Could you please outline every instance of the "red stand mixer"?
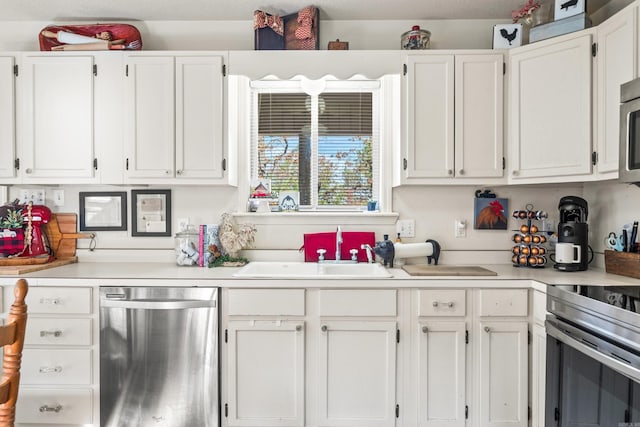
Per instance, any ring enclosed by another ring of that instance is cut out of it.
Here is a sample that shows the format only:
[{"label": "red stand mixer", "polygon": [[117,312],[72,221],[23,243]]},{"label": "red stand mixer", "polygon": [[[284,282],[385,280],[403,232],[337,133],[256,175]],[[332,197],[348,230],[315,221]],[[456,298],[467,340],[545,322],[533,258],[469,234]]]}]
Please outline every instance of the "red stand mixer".
[{"label": "red stand mixer", "polygon": [[43,228],[51,219],[51,212],[49,208],[43,205],[33,205],[29,203],[22,210],[22,215],[24,219],[25,236],[24,239],[25,243],[23,252],[17,256],[24,257],[33,257],[45,255],[52,256],[51,251],[49,247],[47,238]]}]

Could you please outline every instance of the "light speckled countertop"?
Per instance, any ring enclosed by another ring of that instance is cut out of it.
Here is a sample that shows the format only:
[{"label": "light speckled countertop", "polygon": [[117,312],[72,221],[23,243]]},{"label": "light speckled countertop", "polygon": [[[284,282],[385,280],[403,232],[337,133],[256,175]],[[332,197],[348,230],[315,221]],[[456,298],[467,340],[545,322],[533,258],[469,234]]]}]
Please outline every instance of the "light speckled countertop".
[{"label": "light speckled countertop", "polygon": [[[607,273],[600,269],[592,269],[582,272],[559,272],[550,267],[539,269],[513,267],[509,264],[481,265],[483,267],[496,272],[498,276],[410,276],[403,270],[398,268],[390,269],[393,278],[375,279],[353,279],[349,280],[318,278],[301,280],[297,279],[240,279],[233,276],[240,268],[222,267],[216,268],[182,267],[171,263],[137,262],[85,262],[67,265],[22,275],[36,285],[70,285],[127,286],[211,286],[234,287],[331,287],[377,288],[440,287],[462,286],[467,287],[531,287],[543,289],[545,284],[566,285],[631,285],[640,286],[640,280]],[[12,280],[12,276],[4,276],[3,279]]]}]

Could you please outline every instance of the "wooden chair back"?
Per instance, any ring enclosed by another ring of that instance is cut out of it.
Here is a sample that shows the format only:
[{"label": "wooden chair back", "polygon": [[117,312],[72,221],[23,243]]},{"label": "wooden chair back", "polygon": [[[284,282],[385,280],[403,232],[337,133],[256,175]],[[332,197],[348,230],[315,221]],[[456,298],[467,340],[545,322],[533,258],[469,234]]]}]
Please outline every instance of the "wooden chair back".
[{"label": "wooden chair back", "polygon": [[27,306],[25,303],[25,298],[28,291],[28,285],[25,279],[19,279],[14,290],[14,301],[10,309],[6,324],[0,327],[0,345],[4,351],[2,371],[2,376],[0,382],[0,427],[13,427],[15,419],[15,410],[18,394],[22,353],[24,343],[27,318]]}]

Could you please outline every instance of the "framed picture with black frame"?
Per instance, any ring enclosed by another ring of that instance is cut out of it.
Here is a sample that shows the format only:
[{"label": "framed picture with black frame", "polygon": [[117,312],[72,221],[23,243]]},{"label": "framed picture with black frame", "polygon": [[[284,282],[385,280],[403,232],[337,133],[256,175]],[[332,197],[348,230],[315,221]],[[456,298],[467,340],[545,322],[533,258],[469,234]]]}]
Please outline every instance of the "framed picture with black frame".
[{"label": "framed picture with black frame", "polygon": [[145,189],[143,190],[131,190],[131,210],[132,236],[160,237],[165,236],[171,236],[171,190],[157,190]]},{"label": "framed picture with black frame", "polygon": [[80,231],[127,231],[127,192],[79,192],[79,210],[80,222],[79,227]]}]

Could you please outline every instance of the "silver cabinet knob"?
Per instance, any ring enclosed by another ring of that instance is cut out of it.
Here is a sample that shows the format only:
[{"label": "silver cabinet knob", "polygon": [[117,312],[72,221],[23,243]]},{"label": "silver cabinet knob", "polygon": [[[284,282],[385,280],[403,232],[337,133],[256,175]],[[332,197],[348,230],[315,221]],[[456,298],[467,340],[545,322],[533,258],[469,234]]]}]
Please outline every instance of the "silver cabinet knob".
[{"label": "silver cabinet knob", "polygon": [[166,170],[165,173],[166,175],[170,175],[171,173],[171,171],[170,170]]},{"label": "silver cabinet knob", "polygon": [[487,326],[485,326],[484,329],[484,331],[488,333],[491,332],[491,328]]},{"label": "silver cabinet knob", "polygon": [[182,175],[183,171],[181,170],[177,170],[176,173],[178,175]]},{"label": "silver cabinet knob", "polygon": [[427,326],[423,326],[421,329],[423,333],[427,333],[428,332],[428,328]]},{"label": "silver cabinet knob", "polygon": [[459,171],[459,175],[464,175],[465,173],[464,169],[460,169]]},{"label": "silver cabinet knob", "polygon": [[325,332],[329,329],[328,328],[326,325],[322,325],[321,328],[322,331]]},{"label": "silver cabinet knob", "polygon": [[28,174],[32,174],[33,171],[32,168],[27,168],[26,170],[25,168],[25,173]]},{"label": "silver cabinet knob", "polygon": [[296,325],[296,326],[295,330],[299,332],[300,331],[302,330],[302,325]]},{"label": "silver cabinet knob", "polygon": [[453,175],[453,170],[450,169],[447,171],[448,175]]},{"label": "silver cabinet knob", "polygon": [[519,175],[519,171],[515,170],[513,172],[512,170],[512,175],[515,176]]}]

